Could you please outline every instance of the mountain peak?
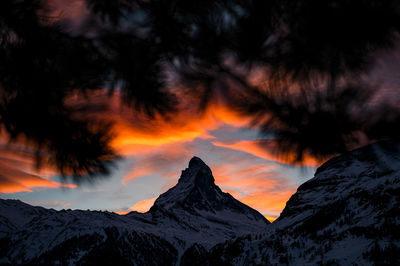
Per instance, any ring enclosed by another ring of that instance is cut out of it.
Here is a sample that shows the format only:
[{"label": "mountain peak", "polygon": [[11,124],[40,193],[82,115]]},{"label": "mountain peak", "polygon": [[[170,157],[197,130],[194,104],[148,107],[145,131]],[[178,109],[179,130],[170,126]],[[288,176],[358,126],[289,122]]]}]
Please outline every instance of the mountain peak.
[{"label": "mountain peak", "polygon": [[248,218],[257,224],[263,226],[269,223],[261,214],[233,198],[230,194],[222,192],[220,188],[216,184],[210,168],[198,157],[193,157],[190,161],[188,167],[183,171],[178,181],[177,185],[173,187],[158,197],[150,211],[153,213],[160,209],[167,210],[174,212],[178,215],[185,213],[190,213],[197,216],[206,213],[210,216],[215,216],[215,219],[223,217],[228,220],[234,217],[240,217],[248,222]]},{"label": "mountain peak", "polygon": [[193,168],[203,167],[207,167],[208,169],[208,166],[198,157],[194,156],[194,158],[193,156],[189,162],[189,166],[188,167],[192,169]]},{"label": "mountain peak", "polygon": [[163,207],[164,209],[168,209],[174,206],[181,206],[189,198],[194,194],[192,193],[200,192],[199,197],[197,200],[201,200],[202,196],[210,193],[215,193],[214,191],[215,189],[219,190],[219,188],[215,185],[213,176],[211,170],[201,159],[197,157],[193,157],[189,162],[188,168],[182,171],[181,175],[176,186],[173,187],[166,192],[159,196],[159,197],[155,202],[154,206]]},{"label": "mountain peak", "polygon": [[181,177],[180,178],[178,182],[178,184],[183,183],[189,183],[195,185],[195,186],[200,185],[205,185],[207,186],[214,185],[214,178],[212,174],[211,169],[199,158],[195,156],[189,161],[189,163],[188,168],[182,171]]}]

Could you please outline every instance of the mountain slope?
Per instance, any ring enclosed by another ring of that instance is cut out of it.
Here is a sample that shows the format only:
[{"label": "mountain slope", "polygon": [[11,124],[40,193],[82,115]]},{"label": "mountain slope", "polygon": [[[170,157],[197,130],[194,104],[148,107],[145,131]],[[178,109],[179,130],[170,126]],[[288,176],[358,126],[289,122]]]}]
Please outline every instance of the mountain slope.
[{"label": "mountain slope", "polygon": [[[197,243],[207,247],[210,247],[224,239],[229,239],[239,235],[243,235],[255,232],[262,232],[270,222],[263,217],[260,213],[233,198],[229,193],[222,192],[220,188],[215,185],[211,170],[201,159],[195,157],[190,160],[188,168],[183,171],[177,185],[158,197],[149,213],[163,228],[176,229],[175,224],[169,220],[178,220],[179,230],[184,229],[192,232],[187,242]],[[196,242],[191,241],[196,234]],[[178,231],[175,236],[180,233]]]},{"label": "mountain slope", "polygon": [[123,216],[114,213],[87,211],[58,211],[30,206],[18,201],[0,200],[0,264],[70,264],[93,265],[103,264],[134,265],[400,265],[400,142],[386,141],[373,144],[329,160],[317,170],[314,177],[300,186],[287,203],[279,218],[272,225],[259,213],[239,202],[216,186],[210,169],[198,158],[194,157],[182,174],[177,185],[161,195],[147,213],[132,212]]},{"label": "mountain slope", "polygon": [[196,243],[207,250],[216,244],[242,235],[266,230],[269,223],[261,214],[236,200],[230,195],[221,191],[215,184],[211,171],[207,165],[195,156],[189,163],[189,167],[183,171],[177,185],[159,197],[148,213],[142,213],[132,212],[126,215],[121,216],[114,213],[95,211],[67,210],[57,211],[29,205],[19,201],[11,200],[0,200],[0,264],[95,264],[109,260],[117,262],[121,265],[131,265],[132,263],[140,265],[171,265],[176,264],[179,257],[186,249]]},{"label": "mountain slope", "polygon": [[333,158],[320,167],[313,178],[300,186],[295,194],[290,198],[280,216],[263,234],[250,236],[251,238],[241,238],[216,246],[205,256],[211,259],[207,263],[212,264],[230,263],[237,265],[251,264],[272,265],[276,264],[307,265],[400,265],[400,146],[398,142],[386,141],[366,146],[339,157]]}]

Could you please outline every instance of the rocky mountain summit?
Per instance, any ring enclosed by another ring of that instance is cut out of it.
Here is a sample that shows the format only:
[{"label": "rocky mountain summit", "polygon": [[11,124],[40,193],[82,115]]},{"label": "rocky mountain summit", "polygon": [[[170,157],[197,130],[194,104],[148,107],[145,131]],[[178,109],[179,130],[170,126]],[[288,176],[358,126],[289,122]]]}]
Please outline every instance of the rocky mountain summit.
[{"label": "rocky mountain summit", "polygon": [[[167,191],[159,196],[151,208],[149,212],[153,217],[162,217],[163,220],[166,214],[170,217],[178,217],[180,224],[186,224],[194,228],[207,238],[201,244],[208,246],[209,244],[217,242],[223,238],[228,239],[234,237],[239,233],[241,235],[251,233],[249,232],[263,231],[270,222],[258,212],[235,199],[228,193],[222,192],[220,188],[215,185],[213,176],[210,168],[199,158],[193,157],[189,163],[189,167],[183,171],[177,185]],[[218,239],[212,240],[213,236],[206,236],[208,229],[212,229],[212,235],[217,236]]]}]

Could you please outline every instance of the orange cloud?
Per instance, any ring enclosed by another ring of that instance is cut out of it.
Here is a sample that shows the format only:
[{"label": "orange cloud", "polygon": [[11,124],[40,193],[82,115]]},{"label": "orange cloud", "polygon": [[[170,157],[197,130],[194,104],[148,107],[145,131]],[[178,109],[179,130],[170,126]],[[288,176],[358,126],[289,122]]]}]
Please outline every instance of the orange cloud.
[{"label": "orange cloud", "polygon": [[[217,184],[225,192],[229,193],[237,199],[262,213],[268,220],[272,221],[277,218],[284,207],[286,202],[295,191],[296,185],[279,173],[280,164],[261,164],[248,166],[248,161],[241,164],[227,161],[219,164],[214,163],[210,165]],[[170,163],[180,159],[169,158],[162,153],[161,154],[140,160],[139,166],[144,167],[132,172],[139,175],[153,171],[155,175],[162,176]],[[152,205],[156,198],[141,201],[132,206],[129,211],[135,210],[141,212],[147,211]],[[179,173],[175,171],[167,172],[169,180],[168,188],[179,177]],[[128,211],[117,212],[124,215]],[[187,159],[182,160],[187,164]],[[172,168],[177,167],[173,164]]]},{"label": "orange cloud", "polygon": [[275,164],[264,164],[247,166],[230,164],[232,165],[217,165],[212,167],[216,183],[226,191],[245,204],[257,210],[265,216],[271,221],[275,220],[283,209],[287,201],[296,190],[297,185],[284,177],[279,171],[279,165]]},{"label": "orange cloud", "polygon": [[[170,118],[157,115],[152,119],[122,104],[118,92],[110,96],[108,90],[99,90],[92,93],[88,99],[78,94],[73,95],[66,100],[67,104],[78,107],[82,106],[83,115],[114,121],[115,138],[111,144],[119,154],[126,156],[140,156],[157,153],[161,147],[166,157],[173,158],[186,153],[184,147],[178,144],[190,142],[196,138],[208,139],[213,137],[207,133],[223,124],[244,125],[244,120],[224,105],[217,103],[212,103],[208,109],[200,113],[194,106],[181,106],[179,111]],[[42,169],[40,173],[35,172],[33,153],[27,152],[25,147],[20,145],[20,149],[6,150],[0,150],[0,161],[9,166],[12,160],[12,168],[19,169],[19,173],[13,171],[11,179],[10,169],[0,168],[0,173],[4,177],[7,170],[7,178],[2,178],[2,191],[12,192],[23,191],[32,191],[31,188],[42,186],[46,187],[69,186],[49,180],[56,172],[46,168]],[[154,172],[154,165],[136,165],[123,179],[123,183]],[[0,135],[0,140],[5,138]]]},{"label": "orange cloud", "polygon": [[132,167],[124,176],[121,182],[125,184],[135,179],[148,175],[156,174],[161,177],[170,178],[174,178],[179,177],[180,171],[176,171],[180,161],[186,163],[192,155],[187,149],[184,149],[183,144],[179,143],[175,143],[173,144],[163,145],[159,147],[155,148],[151,151],[143,151],[142,154],[138,153],[135,157]]},{"label": "orange cloud", "polygon": [[229,189],[247,193],[254,190],[254,189],[265,188],[273,189],[281,185],[279,184],[283,182],[279,173],[274,172],[272,171],[276,169],[276,165],[270,165],[267,164],[263,165],[255,165],[246,167],[242,166],[226,165],[220,165],[212,167],[215,179],[217,184],[225,188],[231,188]]},{"label": "orange cloud", "polygon": [[123,177],[122,181],[121,181],[124,185],[133,180],[134,179],[142,177],[148,175],[152,174],[154,171],[153,169],[147,168],[139,168],[141,169],[136,169],[132,171]]},{"label": "orange cloud", "polygon": [[[225,192],[229,192],[232,196],[267,216],[269,220],[274,220],[279,214],[288,199],[295,191],[296,185],[279,173],[280,164],[264,164],[250,165],[245,161],[242,163],[235,163],[228,161],[220,163],[211,163],[210,165],[215,179],[215,183]],[[169,172],[165,170],[172,163],[172,169],[176,168],[175,162],[180,160],[179,153],[175,154],[176,158],[172,157],[168,157],[168,151],[171,147],[166,149],[166,155],[162,152],[157,155],[153,155],[147,158],[143,158],[137,163],[139,168],[134,168],[132,172],[138,176],[152,172],[159,176],[167,175],[172,181],[168,183],[174,183],[179,176],[179,172],[173,171]],[[152,198],[137,203],[129,209],[143,212],[148,210],[152,205],[156,198]],[[186,164],[188,159],[183,157],[182,161]],[[128,212],[118,212],[121,214]],[[186,154],[180,156],[186,157]]]},{"label": "orange cloud", "polygon": [[322,162],[310,156],[305,156],[303,162],[299,163],[293,163],[295,156],[294,154],[285,154],[281,155],[276,152],[276,142],[273,140],[243,140],[235,143],[229,144],[216,141],[212,142],[215,146],[227,148],[231,149],[245,152],[253,155],[260,158],[285,164],[294,165],[300,165],[308,167],[318,167]]},{"label": "orange cloud", "polygon": [[[114,128],[116,137],[112,143],[117,152],[125,156],[134,156],[133,166],[123,178],[121,183],[126,184],[132,180],[146,175],[157,174],[157,176],[169,178],[168,186],[179,177],[178,165],[185,166],[198,147],[192,146],[195,139],[208,140],[210,148],[214,149],[220,147],[247,152],[248,154],[226,150],[221,154],[228,155],[222,159],[221,163],[217,160],[210,164],[216,180],[216,184],[240,200],[268,216],[278,215],[286,201],[294,190],[287,189],[293,186],[277,172],[280,165],[272,163],[261,163],[259,159],[256,165],[253,155],[260,158],[281,162],[268,148],[264,141],[240,141],[233,143],[219,142],[208,133],[224,125],[229,125],[237,128],[247,125],[248,121],[227,107],[217,102],[212,103],[202,114],[193,108],[183,107],[181,111],[168,118],[157,115],[151,119],[121,104],[117,93],[110,97],[106,95],[107,91],[103,90],[95,93],[89,97],[93,106],[88,108],[87,115],[116,122]],[[47,177],[40,177],[33,169],[32,159],[28,152],[22,156],[13,152],[6,154],[0,152],[0,176],[7,172],[7,178],[0,178],[0,192],[7,193],[22,191],[31,191],[35,188],[42,187],[52,188],[65,187],[75,187],[74,185],[55,182],[49,179],[54,173],[48,170]],[[143,212],[148,210],[154,202],[155,198],[140,201],[129,209]],[[79,105],[79,101],[85,101],[74,95],[70,101]],[[241,159],[246,158],[247,162]]]},{"label": "orange cloud", "polygon": [[153,197],[155,198],[146,199],[138,202],[127,210],[128,211],[116,211],[115,213],[119,214],[120,215],[124,215],[132,211],[136,211],[142,213],[147,212],[153,205],[157,197]]},{"label": "orange cloud", "polygon": [[284,190],[276,191],[271,191],[265,190],[257,191],[246,196],[239,198],[240,201],[247,205],[257,210],[265,215],[276,217],[278,217],[281,211],[282,211],[290,197],[295,193],[296,189],[288,189]]},{"label": "orange cloud", "polygon": [[263,173],[265,174],[260,174],[254,177],[248,176],[250,177],[242,177],[234,178],[231,176],[217,176],[216,179],[216,183],[224,187],[228,187],[234,189],[240,189],[240,191],[246,192],[254,190],[254,188],[262,187],[265,188],[273,188],[278,187],[279,181],[274,179],[269,179],[269,177],[272,177],[277,174],[269,173]]},{"label": "orange cloud", "polygon": [[189,142],[197,138],[209,139],[214,137],[207,132],[217,129],[221,125],[227,124],[239,127],[247,125],[249,121],[230,108],[224,104],[217,101],[212,102],[207,109],[202,112],[198,111],[196,103],[186,106],[177,106],[178,111],[172,114],[168,114],[164,116],[156,113],[152,119],[144,114],[124,105],[121,101],[119,93],[117,92],[110,96],[109,90],[99,90],[90,95],[90,102],[89,104],[87,98],[77,95],[72,96],[66,101],[72,105],[90,105],[91,107],[86,110],[88,115],[103,119],[109,120],[114,122],[114,131],[116,136],[111,145],[121,154],[127,156],[141,154],[144,152],[152,152],[155,148],[168,144]]},{"label": "orange cloud", "polygon": [[0,171],[3,173],[0,176],[0,193],[9,193],[24,192],[24,191],[28,192],[32,192],[32,188],[58,188],[62,187],[67,188],[75,188],[78,186],[74,184],[66,184],[53,181],[41,178],[41,177],[28,174],[25,172],[14,169],[8,169],[3,166],[5,165],[0,165]]},{"label": "orange cloud", "polygon": [[242,195],[238,192],[234,190],[225,190],[222,192],[228,193],[232,196],[237,199],[238,198]]},{"label": "orange cloud", "polygon": [[67,184],[54,181],[48,179],[53,173],[48,169],[43,171],[43,175],[39,176],[39,173],[34,170],[32,157],[32,153],[25,150],[20,147],[1,145],[0,148],[0,193],[32,192],[34,188],[58,188],[62,187],[67,188],[76,188],[76,184]]},{"label": "orange cloud", "polygon": [[31,192],[33,191],[26,186],[20,184],[14,181],[6,179],[1,176],[0,179],[0,193],[7,193],[26,192]]},{"label": "orange cloud", "polygon": [[138,202],[133,206],[130,209],[130,210],[140,212],[146,212],[152,207],[154,203],[157,198],[158,197],[153,197],[155,198],[152,198],[144,200]]},{"label": "orange cloud", "polygon": [[273,222],[277,219],[277,216],[264,216],[268,221]]}]

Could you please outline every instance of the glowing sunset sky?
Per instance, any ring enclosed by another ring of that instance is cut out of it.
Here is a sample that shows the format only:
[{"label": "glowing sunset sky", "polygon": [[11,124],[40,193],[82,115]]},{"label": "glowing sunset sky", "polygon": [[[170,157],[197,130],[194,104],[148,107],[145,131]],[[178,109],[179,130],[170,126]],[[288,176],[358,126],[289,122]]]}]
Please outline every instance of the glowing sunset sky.
[{"label": "glowing sunset sky", "polygon": [[[310,158],[305,161],[306,168],[288,164],[276,156],[269,147],[274,146],[273,139],[262,138],[257,130],[248,127],[249,121],[236,113],[218,101],[213,102],[203,114],[183,106],[182,111],[166,119],[157,116],[152,120],[127,108],[120,108],[118,97],[107,98],[104,91],[100,91],[90,99],[95,103],[107,102],[109,110],[92,114],[115,121],[114,131],[116,136],[112,146],[124,157],[118,163],[111,176],[98,180],[93,184],[81,184],[65,183],[53,172],[46,168],[39,172],[34,171],[31,151],[16,145],[8,145],[5,136],[0,136],[0,198],[19,199],[30,204],[57,209],[80,209],[105,210],[123,213],[133,210],[146,211],[160,194],[176,184],[182,170],[186,168],[191,157],[196,156],[201,158],[211,169],[217,184],[222,190],[231,194],[237,199],[257,210],[267,217],[276,218],[284,207],[286,202],[295,191],[299,185],[313,176],[317,162]],[[383,96],[396,100],[400,81],[400,52],[384,58],[375,69],[368,81],[380,84],[383,89]],[[77,9],[77,14],[83,10]]]},{"label": "glowing sunset sky", "polygon": [[[167,120],[157,117],[152,120],[134,113],[124,108],[112,108],[102,115],[114,120],[116,137],[112,145],[125,158],[118,163],[112,175],[93,184],[83,184],[79,187],[74,184],[64,184],[51,171],[35,173],[27,151],[21,150],[16,146],[2,145],[0,164],[4,177],[0,179],[1,185],[0,192],[3,198],[17,198],[31,204],[58,209],[66,208],[77,209],[107,210],[123,213],[131,210],[146,211],[158,195],[177,183],[181,170],[185,169],[191,157],[195,155],[201,158],[211,167],[217,184],[225,191],[269,217],[277,217],[296,188],[313,174],[313,168],[302,169],[282,163],[268,150],[259,146],[265,142],[260,140],[257,131],[246,127],[248,121],[222,105],[213,104],[203,115],[189,110],[177,114],[173,119]],[[103,94],[93,95],[94,101],[100,101],[106,98]],[[111,106],[119,106],[115,96],[111,102]]]},{"label": "glowing sunset sky", "polygon": [[[90,98],[96,104],[107,101],[109,107],[108,111],[94,114],[116,121],[114,131],[116,135],[113,146],[123,157],[110,177],[98,180],[93,184],[65,184],[50,170],[45,168],[39,173],[35,172],[30,151],[15,145],[7,145],[3,135],[0,147],[0,198],[19,199],[33,205],[38,205],[58,209],[68,208],[75,209],[107,210],[122,213],[132,210],[145,211],[150,207],[157,196],[176,184],[182,170],[186,168],[191,157],[197,156],[203,159],[211,168],[217,184],[222,190],[230,193],[236,198],[261,212],[266,217],[278,217],[286,202],[295,191],[300,184],[312,177],[317,163],[311,159],[306,161],[307,168],[288,165],[274,155],[268,147],[273,146],[273,141],[261,138],[258,131],[248,127],[248,121],[217,101],[211,104],[210,108],[203,113],[187,108],[167,120],[157,116],[152,120],[129,109],[120,107],[118,97],[107,98],[101,90]],[[374,74],[371,79],[375,82],[383,81],[381,95],[393,100],[399,83],[399,55],[390,56],[374,70]]]}]

